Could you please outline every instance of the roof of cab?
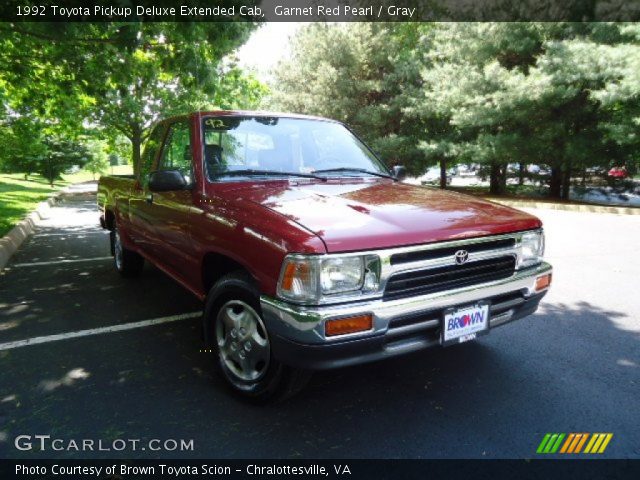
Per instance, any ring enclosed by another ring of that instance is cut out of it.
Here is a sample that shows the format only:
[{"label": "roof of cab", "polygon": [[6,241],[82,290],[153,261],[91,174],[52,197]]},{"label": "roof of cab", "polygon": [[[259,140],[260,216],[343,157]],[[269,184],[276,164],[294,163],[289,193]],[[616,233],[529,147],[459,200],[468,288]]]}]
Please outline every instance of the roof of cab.
[{"label": "roof of cab", "polygon": [[305,115],[301,114],[281,112],[257,111],[235,110],[214,110],[212,111],[201,111],[195,112],[195,115],[204,116],[235,116],[258,117],[271,117],[292,118],[312,120],[329,121],[327,122],[341,123],[336,120],[318,116]]}]

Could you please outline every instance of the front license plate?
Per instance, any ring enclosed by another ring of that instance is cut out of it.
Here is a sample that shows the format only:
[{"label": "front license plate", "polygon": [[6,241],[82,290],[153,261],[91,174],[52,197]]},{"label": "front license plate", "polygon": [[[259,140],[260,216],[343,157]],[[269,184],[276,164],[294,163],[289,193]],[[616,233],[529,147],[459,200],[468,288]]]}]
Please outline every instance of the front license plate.
[{"label": "front license plate", "polygon": [[487,333],[489,326],[489,304],[479,304],[446,311],[443,319],[442,340],[442,344],[460,343],[475,339],[479,334]]}]

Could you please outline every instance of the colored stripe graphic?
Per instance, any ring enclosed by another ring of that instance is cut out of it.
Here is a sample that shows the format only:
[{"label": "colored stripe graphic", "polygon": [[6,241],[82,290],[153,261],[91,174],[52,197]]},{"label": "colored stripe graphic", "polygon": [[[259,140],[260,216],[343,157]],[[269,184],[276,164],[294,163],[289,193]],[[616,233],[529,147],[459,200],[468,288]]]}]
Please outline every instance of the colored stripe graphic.
[{"label": "colored stripe graphic", "polygon": [[582,437],[575,449],[575,452],[573,453],[580,453],[580,452],[582,448],[589,436],[589,434],[588,433],[584,433],[583,432]]},{"label": "colored stripe graphic", "polygon": [[576,435],[575,433],[570,433],[561,449],[559,453],[566,453],[569,447],[573,441],[575,439]]},{"label": "colored stripe graphic", "polygon": [[598,435],[596,434],[594,434],[591,438],[586,447],[584,451],[585,454],[590,453],[593,446],[597,439]]},{"label": "colored stripe graphic", "polygon": [[595,433],[585,449],[584,453],[589,453],[593,454],[597,453],[599,454],[604,452],[610,441],[613,435],[612,433]]},{"label": "colored stripe graphic", "polygon": [[613,436],[613,434],[611,433],[607,433],[605,439],[602,444],[598,452],[599,454],[603,453],[611,440]]},{"label": "colored stripe graphic", "polygon": [[546,444],[551,436],[551,434],[547,433],[543,438],[539,446],[536,451],[536,453],[542,453],[544,452],[544,448]]},{"label": "colored stripe graphic", "polygon": [[613,437],[612,433],[574,433],[569,434],[561,433],[549,433],[545,434],[536,451],[538,454],[553,454],[557,453],[564,454],[578,454],[582,452],[586,454],[600,454],[604,452]]},{"label": "colored stripe graphic", "polygon": [[563,433],[560,434],[559,433],[556,441],[550,451],[550,453],[556,453],[560,446],[562,441],[565,437],[565,434]]},{"label": "colored stripe graphic", "polygon": [[582,439],[583,435],[587,435],[585,434],[578,433],[574,434],[574,439],[572,443],[569,448],[567,453],[578,453],[577,451],[577,447],[579,443]]},{"label": "colored stripe graphic", "polygon": [[563,439],[565,438],[566,434],[562,433],[547,433],[544,437],[537,450],[537,453],[555,453],[559,449]]},{"label": "colored stripe graphic", "polygon": [[551,450],[555,443],[558,436],[558,434],[552,434],[544,450],[544,453],[552,453]]}]

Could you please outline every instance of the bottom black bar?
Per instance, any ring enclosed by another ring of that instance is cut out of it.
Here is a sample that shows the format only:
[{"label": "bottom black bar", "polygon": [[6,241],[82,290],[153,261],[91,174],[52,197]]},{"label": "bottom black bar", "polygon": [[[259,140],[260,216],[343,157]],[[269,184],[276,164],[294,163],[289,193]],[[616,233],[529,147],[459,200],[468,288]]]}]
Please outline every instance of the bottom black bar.
[{"label": "bottom black bar", "polygon": [[531,479],[640,479],[640,459],[628,460],[258,460],[218,460],[0,460],[0,478],[5,479],[137,479],[205,479],[310,478],[379,479],[418,479],[423,480],[445,478],[449,480],[478,478],[492,480],[508,479],[512,480]]}]

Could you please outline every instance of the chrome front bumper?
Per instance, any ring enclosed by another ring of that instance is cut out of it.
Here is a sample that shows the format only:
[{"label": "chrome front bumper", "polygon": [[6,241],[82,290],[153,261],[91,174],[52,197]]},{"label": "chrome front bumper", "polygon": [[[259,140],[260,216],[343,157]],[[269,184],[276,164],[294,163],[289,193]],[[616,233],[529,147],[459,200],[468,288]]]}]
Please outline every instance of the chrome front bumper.
[{"label": "chrome front bumper", "polygon": [[[506,279],[438,293],[386,301],[379,299],[335,305],[328,305],[310,307],[295,305],[267,296],[261,296],[261,305],[266,324],[270,332],[296,342],[308,344],[323,344],[383,334],[387,331],[393,319],[410,316],[415,314],[467,304],[517,291],[521,291],[525,299],[539,292],[534,291],[536,278],[552,272],[552,266],[544,262],[537,266],[518,271],[512,276]],[[373,315],[373,330],[365,332],[326,338],[324,332],[324,322],[329,319],[361,315],[369,313]],[[494,322],[501,319],[495,317]]]}]

